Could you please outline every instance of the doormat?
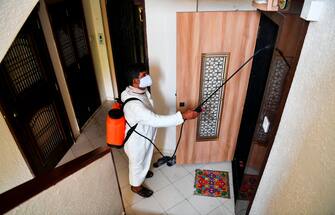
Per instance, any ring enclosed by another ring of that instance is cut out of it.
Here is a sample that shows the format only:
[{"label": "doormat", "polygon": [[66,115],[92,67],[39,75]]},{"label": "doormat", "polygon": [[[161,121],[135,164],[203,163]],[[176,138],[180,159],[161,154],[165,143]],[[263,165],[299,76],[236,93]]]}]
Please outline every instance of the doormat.
[{"label": "doormat", "polygon": [[195,182],[194,187],[195,189],[194,194],[196,195],[200,195],[214,197],[230,198],[229,183],[229,179],[228,172],[224,171],[204,170],[196,169],[195,172]]},{"label": "doormat", "polygon": [[255,175],[244,174],[241,187],[240,188],[239,195],[239,199],[244,200],[249,200],[251,201],[253,196],[255,195],[257,188],[258,181],[258,177],[259,176]]}]

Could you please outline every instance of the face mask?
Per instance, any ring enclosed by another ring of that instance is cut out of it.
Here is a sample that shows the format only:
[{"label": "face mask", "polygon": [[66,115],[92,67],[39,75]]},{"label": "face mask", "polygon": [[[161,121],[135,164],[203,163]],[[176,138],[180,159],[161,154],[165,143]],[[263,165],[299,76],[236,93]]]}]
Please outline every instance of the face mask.
[{"label": "face mask", "polygon": [[152,80],[150,76],[151,75],[146,75],[146,76],[140,79],[140,83],[139,86],[140,88],[144,88],[148,87],[152,85]]}]

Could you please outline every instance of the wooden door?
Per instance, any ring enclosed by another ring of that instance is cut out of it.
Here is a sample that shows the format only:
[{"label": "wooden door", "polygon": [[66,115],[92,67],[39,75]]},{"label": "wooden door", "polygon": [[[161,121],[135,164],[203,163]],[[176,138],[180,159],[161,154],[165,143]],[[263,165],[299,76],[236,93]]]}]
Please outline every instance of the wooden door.
[{"label": "wooden door", "polygon": [[[224,80],[237,70],[254,52],[259,21],[260,19],[259,12],[214,12],[192,13],[177,13],[177,109],[182,110],[195,107],[219,86],[223,83]],[[197,120],[192,120],[185,123],[180,145],[177,155],[177,163],[184,163],[217,162],[232,160],[234,154],[249,78],[252,62],[250,62],[232,79],[227,83],[223,89],[218,91],[213,98],[204,106],[205,110]],[[179,127],[176,132],[179,133]]]},{"label": "wooden door", "polygon": [[42,173],[54,167],[64,155],[73,143],[71,132],[58,88],[42,31],[36,12],[35,10],[28,19],[14,41],[0,65],[0,107],[11,130],[22,151],[35,175]]},{"label": "wooden door", "polygon": [[67,83],[71,97],[79,127],[82,127],[89,118],[101,104],[92,61],[86,33],[85,21],[83,15],[81,2],[77,0],[72,0],[70,1],[61,1],[54,4],[48,4],[48,9],[53,30],[60,56]]}]

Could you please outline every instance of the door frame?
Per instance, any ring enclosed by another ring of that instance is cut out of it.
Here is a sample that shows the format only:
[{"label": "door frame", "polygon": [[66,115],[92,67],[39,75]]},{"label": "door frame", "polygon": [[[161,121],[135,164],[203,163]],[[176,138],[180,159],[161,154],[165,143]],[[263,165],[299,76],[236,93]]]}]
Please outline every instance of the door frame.
[{"label": "door frame", "polygon": [[116,74],[113,56],[111,41],[111,38],[109,26],[107,12],[107,0],[100,0],[101,11],[102,15],[102,19],[104,31],[105,39],[106,43],[107,53],[110,71],[112,84],[113,90],[113,94],[114,96],[119,95],[117,83]]},{"label": "door frame", "polygon": [[[243,168],[243,172],[244,172],[245,168],[246,163],[247,165],[248,159],[248,155],[245,159],[245,161],[241,159],[241,158],[237,152],[237,150],[244,150],[237,147],[239,146],[237,145],[236,150],[235,148],[234,158],[232,161],[232,170],[234,178],[234,194],[235,202],[238,196],[238,191],[241,185],[242,185],[242,181],[244,173],[243,173],[241,178],[239,178],[240,174],[240,169],[234,169],[237,168]],[[277,14],[267,13],[268,15],[267,14],[266,16],[264,12],[261,12],[261,18],[262,20],[262,15],[271,20],[272,22],[278,26],[278,29],[276,38],[274,42],[274,44],[278,44],[278,35],[280,35],[281,30],[280,26],[283,20],[283,18],[281,14]],[[253,126],[252,134],[250,138],[250,142],[248,148],[249,148],[247,154],[249,155],[250,150],[251,150],[253,135],[255,131],[258,119],[258,116],[260,112],[264,94],[266,87],[267,80],[265,80],[263,93],[262,93],[259,104],[259,109],[257,113],[256,120]],[[273,47],[272,49],[272,54],[270,59],[269,66],[266,79],[268,79],[269,72],[271,64],[275,51]],[[246,140],[240,140],[241,132],[241,127],[240,125],[240,130],[238,136],[237,144],[240,144]],[[245,111],[246,110],[243,110],[243,115],[241,121],[241,125],[242,125],[244,117]],[[255,96],[250,94],[248,98],[252,96],[252,97]],[[269,15],[274,18],[273,19],[269,17]],[[246,103],[244,107],[244,109],[247,108],[246,107]],[[246,101],[247,97],[249,92],[247,92]],[[253,61],[252,66],[254,66],[254,62]],[[250,129],[249,125],[249,121],[248,126]],[[257,42],[256,40],[256,44],[257,46]],[[244,135],[243,132],[242,135]],[[257,38],[258,40],[258,35]]]},{"label": "door frame", "polygon": [[[257,188],[258,190],[259,183],[263,174],[269,156],[273,145],[281,119],[281,118],[290,89],[294,76],[299,59],[302,48],[309,23],[303,20],[304,22],[301,27],[299,37],[297,41],[296,50],[294,58],[291,62],[286,79],[284,82],[284,87],[276,115],[273,122],[273,126],[270,133],[268,140],[267,139],[268,145],[265,154],[265,162],[262,163],[259,174],[259,180],[257,184]],[[283,26],[287,20],[285,20],[285,14],[267,12],[263,12],[265,16],[269,18],[279,25],[278,37],[284,30]],[[254,195],[248,206],[247,213],[249,213],[255,197]],[[280,36],[277,39],[275,47],[280,44]],[[295,15],[289,13],[286,15]],[[299,15],[295,14],[302,20]],[[249,157],[247,161],[249,163]]]},{"label": "door frame", "polygon": [[[110,63],[113,69],[111,69],[112,75],[113,88],[116,88],[115,92],[117,92],[114,97],[120,97],[122,92],[122,87],[127,87],[128,83],[127,77],[123,74],[128,70],[127,67],[135,63],[142,63],[148,66],[149,64],[147,42],[146,18],[145,15],[145,0],[128,0],[124,4],[128,3],[131,4],[131,7],[127,7],[127,12],[131,13],[131,16],[135,19],[130,19],[132,26],[131,30],[130,35],[126,35],[128,40],[131,40],[135,48],[131,51],[124,52],[120,51],[120,47],[115,46],[115,43],[120,43],[121,40],[118,37],[114,42],[114,47],[113,44],[113,31],[115,27],[113,28],[111,21],[111,16],[108,12],[108,7],[109,8],[112,1],[106,0],[100,0],[103,19],[104,29],[105,32],[108,31],[108,33],[105,33],[107,42],[108,54]],[[142,17],[143,21],[142,20],[143,39],[143,44],[139,43],[138,31],[136,31],[137,23],[138,19],[134,18],[139,14],[135,14],[134,11],[128,11],[130,8],[133,9],[143,3]],[[144,62],[139,61],[139,53],[143,54]],[[143,45],[143,52],[141,51],[140,46]],[[121,32],[118,28],[116,32]],[[149,66],[148,68],[147,68],[149,73]],[[126,63],[121,62],[125,61]],[[115,52],[118,51],[118,53]]]},{"label": "door frame", "polygon": [[[299,59],[304,40],[307,31],[308,23],[303,21],[299,29],[298,39],[296,41],[296,45],[295,50],[291,64],[289,70],[286,72],[288,73],[283,83],[283,89],[279,104],[275,114],[274,120],[271,122],[272,126],[268,137],[266,141],[266,146],[264,158],[266,158],[262,162],[259,172],[257,176],[258,180],[256,188],[256,192],[267,162],[267,160],[271,151],[272,147],[278,128],[290,88]],[[284,29],[284,25],[289,22],[288,17],[292,15],[298,15],[293,13],[267,12],[262,12],[263,16],[264,15],[278,25],[279,29],[278,30],[276,42],[274,46],[276,48],[281,45],[283,45],[283,40],[284,36],[280,35],[285,33]],[[258,116],[258,119],[261,113],[264,101],[264,97],[266,93],[267,85],[268,85],[270,76],[268,76],[266,87],[264,92],[262,102]],[[252,152],[253,142],[254,136],[253,136],[249,153],[245,166],[247,166],[251,159],[250,155]],[[252,206],[255,195],[253,195],[249,203],[246,213],[248,214]],[[276,53],[276,50],[274,50],[271,61],[271,65],[273,64]],[[256,125],[257,127],[258,120],[257,118]],[[240,191],[236,191],[237,194]],[[243,179],[242,175],[241,182]],[[256,129],[254,133],[255,136]]]},{"label": "door frame", "polygon": [[[94,62],[92,54],[91,46],[89,41],[89,37],[87,29],[87,25],[84,11],[83,4],[81,0],[76,0],[80,8],[75,12],[79,12],[82,17],[82,23],[88,54],[87,56],[91,62],[91,73],[92,73],[90,78],[94,78],[94,82],[91,88],[93,90],[96,92],[97,100],[91,102],[95,102],[99,103],[95,110],[89,113],[90,115],[86,120],[79,125],[78,117],[80,119],[79,113],[87,113],[79,110],[78,106],[78,102],[83,100],[79,100],[80,96],[74,95],[75,94],[73,89],[77,89],[70,85],[69,78],[66,78],[67,73],[68,69],[65,64],[62,58],[62,54],[60,50],[61,48],[58,40],[57,41],[51,19],[51,15],[49,7],[59,4],[64,4],[66,8],[68,5],[68,1],[64,0],[56,1],[50,0],[49,4],[47,0],[44,0],[44,6],[46,9],[48,18],[48,22],[51,28],[51,32],[53,37],[53,41],[56,47],[57,51],[57,57],[61,65],[62,71],[65,82],[67,89],[68,95],[71,101],[72,108],[77,125],[79,131],[78,137],[80,133],[80,130],[86,126],[88,121],[94,114],[98,109],[101,106],[102,102],[100,98],[100,92],[98,86],[97,77],[95,71]],[[84,62],[78,55],[77,51],[73,45],[75,58],[78,65],[78,70],[83,71],[86,69],[80,69],[81,67],[79,66],[80,62]],[[71,38],[71,42],[73,42],[73,32],[70,32]],[[75,98],[76,98],[77,103],[74,102]],[[77,108],[74,107],[77,105]],[[69,2],[73,3],[72,1]],[[72,93],[71,91],[72,88]]]},{"label": "door frame", "polygon": [[45,0],[40,0],[40,6],[38,11],[41,23],[41,25],[44,35],[50,56],[53,66],[55,74],[58,84],[62,97],[70,124],[73,135],[75,139],[80,135],[80,130],[75,114],[72,102],[69,91],[64,74],[63,68],[61,62],[52,29],[48,13],[45,2]]}]

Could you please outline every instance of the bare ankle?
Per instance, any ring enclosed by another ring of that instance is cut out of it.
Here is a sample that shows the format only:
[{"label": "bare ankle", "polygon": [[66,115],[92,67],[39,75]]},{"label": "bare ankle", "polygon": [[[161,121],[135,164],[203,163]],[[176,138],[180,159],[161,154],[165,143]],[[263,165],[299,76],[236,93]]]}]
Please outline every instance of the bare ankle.
[{"label": "bare ankle", "polygon": [[131,189],[136,192],[140,191],[142,188],[142,186],[131,186]]}]

